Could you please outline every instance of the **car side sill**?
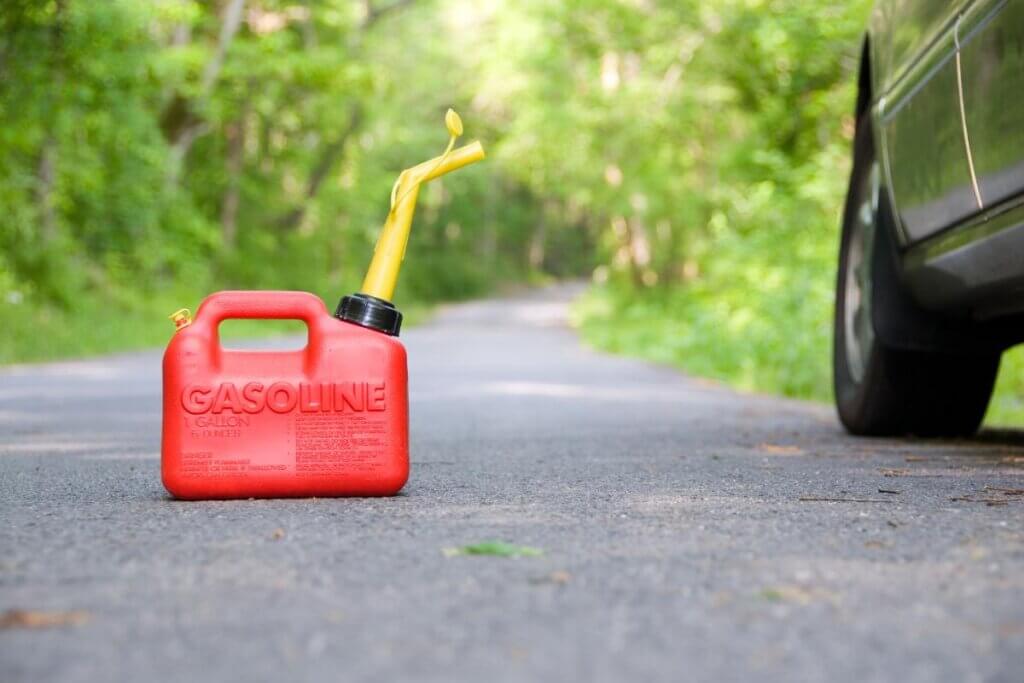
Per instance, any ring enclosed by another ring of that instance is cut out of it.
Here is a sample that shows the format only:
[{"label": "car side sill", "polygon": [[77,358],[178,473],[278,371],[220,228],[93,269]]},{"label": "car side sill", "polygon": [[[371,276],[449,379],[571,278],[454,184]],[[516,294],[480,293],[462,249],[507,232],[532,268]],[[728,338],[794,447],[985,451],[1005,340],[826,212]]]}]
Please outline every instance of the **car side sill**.
[{"label": "car side sill", "polygon": [[1024,312],[1024,216],[1024,192],[988,209],[963,224],[911,247],[903,256],[904,277],[915,299],[928,309],[969,314],[980,321]]}]

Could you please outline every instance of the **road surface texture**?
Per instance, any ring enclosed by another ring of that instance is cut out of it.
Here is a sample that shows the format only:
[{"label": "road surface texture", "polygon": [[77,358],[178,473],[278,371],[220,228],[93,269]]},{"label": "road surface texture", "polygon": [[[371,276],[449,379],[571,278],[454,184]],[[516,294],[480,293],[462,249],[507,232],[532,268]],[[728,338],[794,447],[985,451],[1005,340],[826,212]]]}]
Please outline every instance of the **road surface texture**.
[{"label": "road surface texture", "polygon": [[[553,289],[447,308],[434,321],[404,334],[411,360],[412,478],[398,498],[175,502],[159,482],[160,352],[7,369],[0,374],[0,610],[0,681],[287,680],[376,681],[667,680],[1021,681],[1024,672],[1024,441],[1016,434],[989,434],[972,441],[861,440],[845,436],[828,406],[743,394],[658,366],[588,351],[564,322],[570,288]],[[443,550],[491,539],[540,549],[534,557],[453,556]]]}]

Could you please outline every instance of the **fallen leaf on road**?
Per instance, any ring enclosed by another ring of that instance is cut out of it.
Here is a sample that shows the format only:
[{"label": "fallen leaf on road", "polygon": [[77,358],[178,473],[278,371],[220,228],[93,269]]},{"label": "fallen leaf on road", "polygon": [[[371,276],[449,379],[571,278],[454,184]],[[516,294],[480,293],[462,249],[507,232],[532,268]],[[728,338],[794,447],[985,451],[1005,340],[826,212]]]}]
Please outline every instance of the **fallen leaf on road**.
[{"label": "fallen leaf on road", "polygon": [[1003,506],[1007,505],[1009,501],[1005,499],[992,498],[988,497],[959,496],[949,498],[951,502],[969,502],[984,503],[989,506]]},{"label": "fallen leaf on road", "polygon": [[883,476],[888,477],[899,477],[904,476],[910,473],[910,470],[907,468],[880,468],[880,472]]},{"label": "fallen leaf on road", "polygon": [[563,570],[559,570],[543,576],[530,579],[530,583],[537,585],[551,584],[560,585],[566,585],[571,579],[571,574],[568,572]]},{"label": "fallen leaf on road", "polygon": [[486,541],[478,543],[466,545],[459,548],[443,548],[443,554],[448,557],[471,555],[478,556],[516,557],[539,556],[543,554],[542,549],[526,546],[519,546],[500,541]]},{"label": "fallen leaf on road", "polygon": [[890,546],[889,544],[879,540],[869,540],[864,543],[865,548],[882,549]]},{"label": "fallen leaf on road", "polygon": [[0,615],[0,629],[38,629],[65,626],[74,626],[82,624],[88,621],[90,615],[84,611],[46,611],[11,609]]},{"label": "fallen leaf on road", "polygon": [[734,601],[734,596],[730,591],[724,590],[720,590],[711,595],[711,603],[712,607],[721,607],[729,604]]},{"label": "fallen leaf on road", "polygon": [[1010,637],[1022,634],[1024,634],[1024,622],[1006,622],[998,625],[997,632],[1000,637]]},{"label": "fallen leaf on road", "polygon": [[892,489],[877,488],[879,493],[898,495],[901,494],[901,491]]},{"label": "fallen leaf on road", "polygon": [[761,443],[756,447],[760,450],[775,455],[800,455],[804,453],[802,449],[798,447],[790,445],[779,445],[767,443]]},{"label": "fallen leaf on road", "polygon": [[995,487],[987,485],[982,488],[982,493],[951,497],[951,502],[973,502],[984,503],[989,506],[1004,506],[1012,502],[1024,502],[1024,489]]},{"label": "fallen leaf on road", "polygon": [[331,623],[342,623],[345,619],[345,613],[340,610],[331,610],[324,615],[325,620]]},{"label": "fallen leaf on road", "polygon": [[284,538],[286,534],[284,530],[280,528],[273,530],[271,537],[272,540],[280,540]]},{"label": "fallen leaf on road", "polygon": [[985,485],[984,489],[987,491],[992,491],[1001,493],[1006,496],[1024,496],[1024,489],[1018,488],[1004,488]]},{"label": "fallen leaf on road", "polygon": [[801,502],[844,502],[867,503],[891,503],[896,501],[891,500],[881,499],[855,498],[822,497],[812,496],[803,496],[798,499]]}]

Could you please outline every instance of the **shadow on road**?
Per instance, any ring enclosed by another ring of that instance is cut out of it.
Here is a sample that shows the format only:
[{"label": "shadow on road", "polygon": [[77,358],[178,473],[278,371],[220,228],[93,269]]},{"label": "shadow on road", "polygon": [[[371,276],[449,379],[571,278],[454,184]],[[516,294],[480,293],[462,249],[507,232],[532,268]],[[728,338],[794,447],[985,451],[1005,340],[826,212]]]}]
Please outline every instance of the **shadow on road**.
[{"label": "shadow on road", "polygon": [[973,438],[976,442],[994,445],[999,445],[1020,447],[1024,450],[1024,429],[1000,428],[995,428],[991,429],[984,429]]}]

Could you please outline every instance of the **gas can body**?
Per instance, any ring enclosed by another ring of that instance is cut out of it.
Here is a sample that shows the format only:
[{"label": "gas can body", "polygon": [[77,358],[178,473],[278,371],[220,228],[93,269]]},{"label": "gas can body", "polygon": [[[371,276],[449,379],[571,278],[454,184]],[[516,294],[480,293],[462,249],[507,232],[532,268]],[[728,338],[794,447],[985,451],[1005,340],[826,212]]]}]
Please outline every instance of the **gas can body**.
[{"label": "gas can body", "polygon": [[[184,499],[325,496],[392,496],[404,486],[409,474],[407,367],[406,353],[398,338],[331,317],[320,298],[305,292],[265,291],[228,291],[210,295],[201,305],[193,322],[176,333],[165,351],[163,366],[162,480],[169,493]],[[308,343],[304,349],[283,351],[223,349],[217,332],[221,321],[231,318],[272,319],[300,319],[308,326]]]}]

